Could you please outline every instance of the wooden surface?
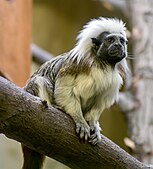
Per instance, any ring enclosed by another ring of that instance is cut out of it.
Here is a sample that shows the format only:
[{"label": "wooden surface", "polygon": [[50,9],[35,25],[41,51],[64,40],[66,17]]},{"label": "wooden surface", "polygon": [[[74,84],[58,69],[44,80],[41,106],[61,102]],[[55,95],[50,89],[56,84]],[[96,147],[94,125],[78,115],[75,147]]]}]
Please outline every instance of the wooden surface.
[{"label": "wooden surface", "polygon": [[0,0],[0,71],[7,77],[20,86],[23,86],[25,83],[30,74],[31,60],[30,48],[31,40],[31,30],[32,4],[32,0],[28,0],[24,1],[18,0],[10,1],[4,0]]},{"label": "wooden surface", "polygon": [[55,159],[74,169],[84,169],[88,166],[89,169],[115,169],[143,169],[147,167],[147,166],[141,163],[118,146],[114,143],[104,136],[102,136],[102,141],[95,146],[87,143],[80,142],[78,137],[75,132],[75,126],[73,120],[66,114],[50,106],[48,108],[40,98],[32,96],[32,95],[15,86],[15,85],[1,77],[0,78],[0,133],[4,133],[8,137],[16,140],[23,143],[27,146],[39,152]]}]

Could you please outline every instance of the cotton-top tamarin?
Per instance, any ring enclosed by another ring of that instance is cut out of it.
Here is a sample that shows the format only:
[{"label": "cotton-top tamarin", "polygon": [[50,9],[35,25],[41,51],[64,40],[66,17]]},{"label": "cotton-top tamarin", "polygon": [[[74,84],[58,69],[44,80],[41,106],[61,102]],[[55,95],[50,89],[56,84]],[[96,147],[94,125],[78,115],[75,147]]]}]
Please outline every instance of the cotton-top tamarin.
[{"label": "cotton-top tamarin", "polygon": [[[80,138],[90,141],[93,145],[101,140],[100,127],[98,121],[103,110],[110,107],[117,100],[120,87],[123,81],[118,68],[121,67],[126,72],[128,68],[125,59],[127,55],[127,41],[125,24],[121,20],[105,18],[100,17],[100,18],[92,20],[85,25],[77,38],[77,42],[74,48],[70,51],[54,58],[42,65],[38,71],[32,75],[32,76],[25,87],[25,90],[36,96],[38,96],[44,100],[46,100],[49,105],[56,105],[70,115],[76,125],[76,132]],[[35,166],[31,167],[32,164],[28,164],[25,162],[24,169],[38,169],[40,166],[41,160],[37,159]],[[23,152],[27,152],[26,146],[23,146]],[[42,157],[38,152],[38,156]],[[33,157],[30,157],[32,162]]]}]

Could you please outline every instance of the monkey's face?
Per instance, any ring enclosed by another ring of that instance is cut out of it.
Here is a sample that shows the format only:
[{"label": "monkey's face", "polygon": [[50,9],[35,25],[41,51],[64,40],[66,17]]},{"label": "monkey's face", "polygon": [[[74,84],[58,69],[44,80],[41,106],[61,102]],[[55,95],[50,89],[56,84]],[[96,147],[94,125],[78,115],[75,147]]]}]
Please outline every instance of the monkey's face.
[{"label": "monkey's face", "polygon": [[107,32],[104,32],[96,38],[93,38],[92,41],[95,44],[96,56],[100,61],[115,65],[115,64],[119,62],[124,58],[127,56],[127,41],[123,35],[121,34],[111,34]]}]

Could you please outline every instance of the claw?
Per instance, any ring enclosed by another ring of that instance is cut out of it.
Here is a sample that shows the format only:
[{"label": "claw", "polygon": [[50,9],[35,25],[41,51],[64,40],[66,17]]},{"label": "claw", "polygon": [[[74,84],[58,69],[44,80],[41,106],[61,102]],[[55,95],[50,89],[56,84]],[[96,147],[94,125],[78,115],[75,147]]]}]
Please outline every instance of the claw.
[{"label": "claw", "polygon": [[96,131],[89,137],[92,138],[88,141],[90,142],[94,145],[95,145],[99,142],[101,141],[101,135],[99,130],[97,131]]},{"label": "claw", "polygon": [[93,141],[92,139],[92,144],[95,145],[99,142],[101,142],[99,140],[95,139]]},{"label": "claw", "polygon": [[76,133],[79,134],[80,132],[80,124],[78,122],[76,125]]},{"label": "claw", "polygon": [[94,145],[95,145],[102,140],[100,139],[102,138],[94,137],[90,139],[89,142],[93,144]]}]

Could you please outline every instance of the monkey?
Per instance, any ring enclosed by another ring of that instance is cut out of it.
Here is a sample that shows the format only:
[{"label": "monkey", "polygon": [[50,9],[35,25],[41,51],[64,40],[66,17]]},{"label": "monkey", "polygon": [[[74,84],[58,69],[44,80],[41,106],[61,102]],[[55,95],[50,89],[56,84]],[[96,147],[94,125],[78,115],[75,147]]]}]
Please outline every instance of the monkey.
[{"label": "monkey", "polygon": [[[118,99],[119,89],[124,82],[119,69],[122,69],[126,73],[128,72],[128,68],[126,59],[127,55],[127,41],[125,23],[121,20],[114,18],[107,18],[99,17],[99,18],[90,20],[83,28],[77,36],[77,42],[73,49],[68,52],[58,56],[43,64],[31,77],[24,88],[26,91],[47,101],[47,104],[59,107],[73,119],[75,123],[77,135],[82,139],[89,142],[94,145],[101,141],[101,128],[99,124],[99,119],[103,111],[113,105]],[[35,151],[37,161],[34,167],[25,161],[23,169],[39,169],[43,160],[43,156]],[[26,161],[26,154],[35,152],[29,149],[23,145],[23,151]],[[35,157],[30,156],[31,160]]]}]

